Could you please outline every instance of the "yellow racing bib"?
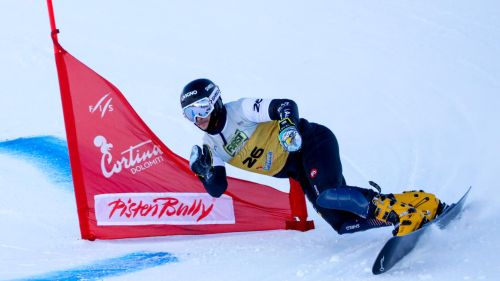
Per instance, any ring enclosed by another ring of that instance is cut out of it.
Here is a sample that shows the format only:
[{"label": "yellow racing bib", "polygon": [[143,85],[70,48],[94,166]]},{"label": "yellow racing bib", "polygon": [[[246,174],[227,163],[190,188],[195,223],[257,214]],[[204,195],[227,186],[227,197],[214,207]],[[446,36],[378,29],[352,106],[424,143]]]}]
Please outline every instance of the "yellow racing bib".
[{"label": "yellow racing bib", "polygon": [[[254,132],[242,148],[228,163],[236,167],[252,172],[272,176],[281,171],[285,164],[289,153],[282,147],[278,139],[279,130],[278,121],[268,121],[270,122],[259,123],[259,124]],[[231,147],[226,147],[226,151],[234,149]]]}]

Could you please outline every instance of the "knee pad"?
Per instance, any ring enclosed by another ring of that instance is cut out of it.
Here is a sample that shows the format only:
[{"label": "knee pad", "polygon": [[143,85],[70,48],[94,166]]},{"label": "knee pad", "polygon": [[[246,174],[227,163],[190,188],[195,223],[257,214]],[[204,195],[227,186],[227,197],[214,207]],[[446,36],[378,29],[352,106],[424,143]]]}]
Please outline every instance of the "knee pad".
[{"label": "knee pad", "polygon": [[356,214],[361,217],[365,218],[369,215],[370,202],[360,190],[360,189],[356,187],[346,186],[340,186],[340,187],[328,189],[320,193],[316,201],[316,204],[321,207],[328,209],[340,210],[345,211]]}]

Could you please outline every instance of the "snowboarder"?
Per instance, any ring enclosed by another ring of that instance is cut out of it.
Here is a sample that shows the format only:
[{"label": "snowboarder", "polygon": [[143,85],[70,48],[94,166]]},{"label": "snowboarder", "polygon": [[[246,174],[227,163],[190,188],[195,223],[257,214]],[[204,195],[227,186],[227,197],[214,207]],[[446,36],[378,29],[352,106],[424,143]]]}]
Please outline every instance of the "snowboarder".
[{"label": "snowboarder", "polygon": [[279,178],[292,178],[299,181],[308,199],[320,215],[340,234],[391,224],[395,226],[393,233],[399,236],[412,232],[437,216],[445,206],[432,194],[421,191],[414,191],[397,194],[381,194],[377,184],[371,183],[379,191],[347,185],[343,175],[338,143],[334,134],[326,127],[300,118],[296,102],[288,99],[258,99],[244,98],[237,101],[223,104],[219,87],[209,79],[197,79],[187,84],[181,93],[180,100],[184,116],[205,132],[202,147],[195,145],[192,149],[190,157],[190,168],[200,179],[208,193],[214,197],[220,197],[227,189],[225,162],[242,169]]}]

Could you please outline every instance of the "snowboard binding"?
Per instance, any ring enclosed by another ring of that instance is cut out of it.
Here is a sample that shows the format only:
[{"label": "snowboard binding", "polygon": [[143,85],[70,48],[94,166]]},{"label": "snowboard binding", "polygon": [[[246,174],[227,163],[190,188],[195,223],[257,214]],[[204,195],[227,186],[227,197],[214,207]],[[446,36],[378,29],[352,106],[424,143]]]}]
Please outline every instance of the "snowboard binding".
[{"label": "snowboard binding", "polygon": [[412,232],[420,228],[427,223],[431,221],[444,211],[446,204],[440,202],[434,194],[424,192],[421,190],[419,191],[408,191],[398,194],[377,194],[372,200],[374,207],[374,217],[382,221],[389,222],[395,226],[393,233],[394,236],[402,236]]}]

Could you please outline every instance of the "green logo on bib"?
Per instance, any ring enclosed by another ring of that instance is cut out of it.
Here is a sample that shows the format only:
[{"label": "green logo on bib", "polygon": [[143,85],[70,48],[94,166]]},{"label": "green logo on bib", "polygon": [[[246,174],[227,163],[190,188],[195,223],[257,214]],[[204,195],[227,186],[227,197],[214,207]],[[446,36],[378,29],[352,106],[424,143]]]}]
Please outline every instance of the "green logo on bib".
[{"label": "green logo on bib", "polygon": [[242,146],[247,139],[248,141],[248,137],[243,131],[237,130],[236,131],[234,135],[227,145],[224,146],[225,151],[230,155],[234,157],[235,155],[239,150]]}]

